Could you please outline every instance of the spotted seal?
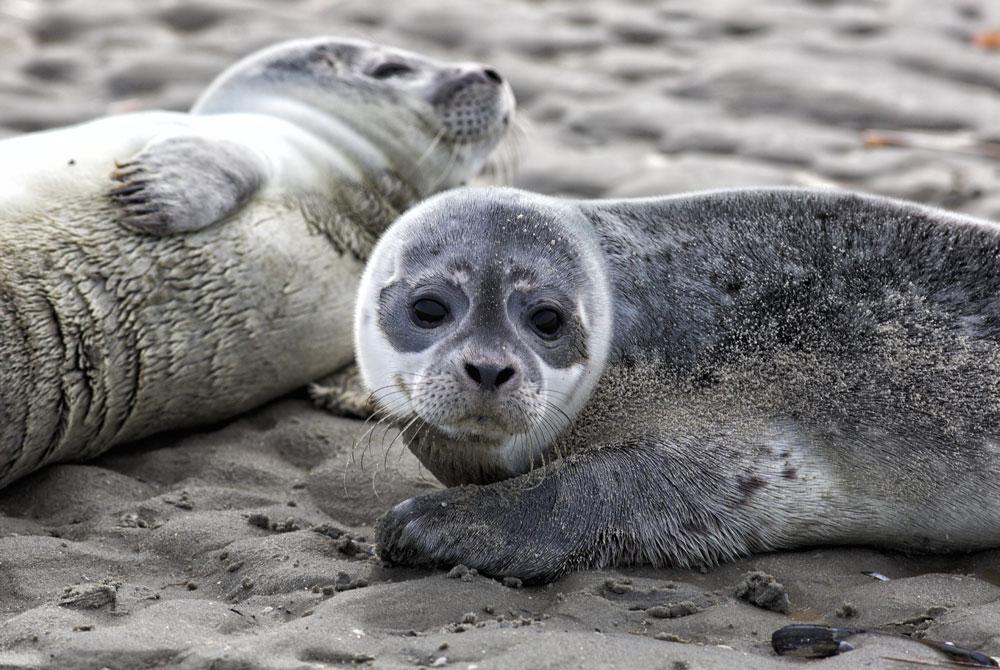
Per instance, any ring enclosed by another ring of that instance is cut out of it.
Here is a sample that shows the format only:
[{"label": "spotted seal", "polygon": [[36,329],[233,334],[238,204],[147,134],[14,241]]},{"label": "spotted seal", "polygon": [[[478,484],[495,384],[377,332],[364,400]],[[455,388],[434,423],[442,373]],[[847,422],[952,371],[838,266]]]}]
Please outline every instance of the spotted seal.
[{"label": "spotted seal", "polygon": [[382,556],[394,562],[433,565],[463,564],[489,573],[545,582],[576,568],[638,564],[689,566],[711,564],[756,552],[813,545],[860,544],[919,551],[969,550],[1000,545],[1000,225],[918,205],[848,192],[786,189],[729,190],[640,200],[572,201],[505,189],[460,189],[427,200],[392,226],[371,255],[359,292],[355,336],[359,365],[383,415],[396,422],[423,465],[452,488],[404,501],[387,513],[376,530]]}]

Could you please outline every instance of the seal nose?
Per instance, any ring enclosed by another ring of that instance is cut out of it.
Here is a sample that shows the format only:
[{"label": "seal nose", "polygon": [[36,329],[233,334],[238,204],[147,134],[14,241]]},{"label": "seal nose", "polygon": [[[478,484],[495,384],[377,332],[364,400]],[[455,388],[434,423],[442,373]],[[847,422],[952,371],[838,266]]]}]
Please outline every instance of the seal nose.
[{"label": "seal nose", "polygon": [[491,365],[475,365],[469,362],[465,362],[464,369],[467,375],[483,390],[489,391],[497,390],[504,384],[508,382],[515,377],[516,372],[514,368],[510,366],[502,367]]},{"label": "seal nose", "polygon": [[495,70],[491,68],[483,68],[483,75],[489,80],[497,84],[503,84],[503,79],[499,73]]}]

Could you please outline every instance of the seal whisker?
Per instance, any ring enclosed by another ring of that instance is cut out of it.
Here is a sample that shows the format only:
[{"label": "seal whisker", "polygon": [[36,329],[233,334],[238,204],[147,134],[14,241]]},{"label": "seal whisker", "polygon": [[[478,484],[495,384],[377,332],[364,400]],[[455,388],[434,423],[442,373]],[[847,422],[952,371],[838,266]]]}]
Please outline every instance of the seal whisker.
[{"label": "seal whisker", "polygon": [[432,153],[446,133],[446,129],[442,128],[434,137],[425,151],[416,162],[416,165],[421,165]]},{"label": "seal whisker", "polygon": [[[364,470],[364,460],[372,445],[373,433],[379,426],[383,426],[383,441],[386,432],[392,427],[393,423],[402,418],[393,411],[406,403],[404,402],[395,404],[392,408],[384,409],[381,416],[364,435],[361,439],[364,439],[367,435],[367,443],[361,455],[359,466],[362,472]],[[353,462],[353,455],[358,442],[356,441],[352,446],[352,464]]]},{"label": "seal whisker", "polygon": [[[392,413],[380,408],[376,408],[374,412],[363,422],[362,428],[375,418],[379,418],[377,422],[372,424],[360,437],[355,438],[352,442],[350,460],[344,464],[342,476],[344,493],[347,494],[347,478],[348,472],[351,466],[357,464],[356,455],[357,445],[369,435],[381,422],[393,418]],[[363,455],[360,467],[363,472]]]},{"label": "seal whisker", "polygon": [[419,420],[419,416],[414,416],[409,422],[405,424],[403,428],[399,430],[397,434],[385,449],[383,459],[383,471],[387,473],[388,471],[388,457],[391,450],[396,441],[400,439],[401,445],[405,450],[407,441],[405,437],[405,432]]},{"label": "seal whisker", "polygon": [[[517,437],[522,438],[529,451],[529,466],[528,473],[536,472],[537,469],[534,465],[534,458],[536,451],[539,455],[541,460],[541,478],[537,484],[528,487],[522,490],[529,491],[541,484],[545,476],[546,461],[544,451],[539,448],[543,438],[539,435],[538,442],[528,445],[531,438],[531,432],[517,434]],[[529,421],[528,411],[522,408],[518,408],[524,415],[525,421]],[[548,430],[543,423],[539,427],[544,435]]]},{"label": "seal whisker", "polygon": [[547,429],[548,433],[538,446],[539,449],[542,449],[544,444],[545,450],[554,449],[558,458],[562,459],[558,437],[562,430],[569,426],[569,421],[564,427],[560,427],[556,422],[556,418],[547,416],[543,414],[542,420]]},{"label": "seal whisker", "polygon": [[[422,434],[425,435],[429,433],[431,429],[430,424],[422,421],[418,426],[416,432],[407,441],[407,446],[419,444],[420,439],[423,439]],[[397,459],[397,463],[401,462],[402,459],[406,452],[406,449],[401,449],[399,457]]]},{"label": "seal whisker", "polygon": [[452,143],[448,158],[439,176],[432,181],[432,189],[437,190],[445,181],[452,170],[459,153],[460,153],[460,149],[458,145]]},{"label": "seal whisker", "polygon": [[[383,472],[388,477],[388,457],[393,445],[397,439],[400,439],[411,426],[419,420],[419,416],[414,416],[404,427],[398,430],[396,435],[385,450],[383,460]],[[377,488],[377,477],[378,471],[377,466],[373,469],[371,482],[373,493],[378,500],[380,497]],[[404,437],[401,441],[402,451],[405,451],[406,441]]]},{"label": "seal whisker", "polygon": [[[367,418],[365,424],[375,419],[377,419],[361,436],[352,441],[350,461],[348,465],[354,465],[357,463],[356,458],[357,447],[359,443],[369,437],[372,432],[382,423],[386,421],[395,419],[395,417],[390,413],[378,409]],[[363,472],[363,463],[364,453],[363,451],[360,466]]]},{"label": "seal whisker", "polygon": [[564,429],[572,425],[573,420],[569,416],[561,407],[550,400],[543,397],[542,402],[544,406],[554,411],[558,414],[557,418],[561,418],[565,423]]}]

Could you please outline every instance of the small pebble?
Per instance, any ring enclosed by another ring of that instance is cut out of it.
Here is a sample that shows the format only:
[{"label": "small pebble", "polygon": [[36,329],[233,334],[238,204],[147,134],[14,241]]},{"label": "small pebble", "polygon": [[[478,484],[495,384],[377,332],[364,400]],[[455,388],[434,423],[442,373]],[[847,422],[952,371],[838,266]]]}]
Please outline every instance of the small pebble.
[{"label": "small pebble", "polygon": [[676,618],[691,615],[700,611],[698,607],[693,603],[689,601],[682,602],[669,605],[663,605],[651,607],[646,610],[646,614],[655,618]]},{"label": "small pebble", "polygon": [[270,529],[270,520],[266,515],[258,513],[249,514],[248,521],[250,525],[265,529]]},{"label": "small pebble", "polygon": [[840,618],[850,618],[854,617],[858,615],[858,610],[853,604],[849,603],[845,603],[835,611],[835,615]]},{"label": "small pebble", "polygon": [[464,577],[469,571],[468,567],[464,565],[460,564],[455,566],[448,572],[447,577],[451,579],[458,579]]},{"label": "small pebble", "polygon": [[787,614],[790,609],[790,602],[784,586],[771,575],[758,571],[753,571],[746,574],[743,580],[736,588],[734,595],[738,598],[763,609]]}]

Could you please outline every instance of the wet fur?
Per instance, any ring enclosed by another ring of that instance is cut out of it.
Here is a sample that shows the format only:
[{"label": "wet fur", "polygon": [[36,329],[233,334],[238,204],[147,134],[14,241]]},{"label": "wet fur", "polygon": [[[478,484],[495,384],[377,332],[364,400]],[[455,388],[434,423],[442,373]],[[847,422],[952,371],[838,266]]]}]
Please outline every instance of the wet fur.
[{"label": "wet fur", "polygon": [[[594,394],[569,431],[548,447],[550,466],[485,485],[463,486],[404,502],[385,516],[377,532],[383,556],[395,562],[422,564],[464,564],[492,574],[546,581],[579,567],[650,563],[656,565],[710,564],[757,551],[821,544],[857,543],[919,551],[967,550],[1000,545],[1000,392],[1000,226],[903,202],[841,192],[781,190],[729,191],[636,201],[576,203],[600,237],[614,291],[614,328],[607,366]],[[503,204],[530,217],[532,200],[547,208],[551,199],[492,189],[439,198],[438,208],[476,220],[476,212]]]}]

